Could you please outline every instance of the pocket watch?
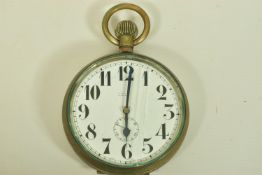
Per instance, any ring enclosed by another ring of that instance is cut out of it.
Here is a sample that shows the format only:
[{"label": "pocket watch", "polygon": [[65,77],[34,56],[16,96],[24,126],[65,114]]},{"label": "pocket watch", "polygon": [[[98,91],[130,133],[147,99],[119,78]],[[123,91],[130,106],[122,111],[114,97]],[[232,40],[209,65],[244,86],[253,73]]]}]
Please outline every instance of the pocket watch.
[{"label": "pocket watch", "polygon": [[[102,28],[105,35],[108,40],[119,47],[120,52],[102,57],[85,66],[74,78],[69,87],[64,100],[63,109],[63,118],[64,128],[69,141],[77,154],[100,174],[131,175],[141,175],[148,174],[157,169],[170,160],[181,144],[185,135],[188,124],[188,102],[183,88],[178,80],[172,72],[165,66],[156,60],[140,54],[133,53],[133,47],[141,43],[148,35],[150,28],[150,21],[148,15],[143,9],[136,5],[127,3],[123,3],[115,6],[108,10],[103,18]],[[126,9],[132,10],[138,13],[143,20],[145,26],[139,37],[136,24],[129,20],[124,20],[119,22],[115,29],[115,35],[111,34],[108,24],[111,17],[115,12]]]}]

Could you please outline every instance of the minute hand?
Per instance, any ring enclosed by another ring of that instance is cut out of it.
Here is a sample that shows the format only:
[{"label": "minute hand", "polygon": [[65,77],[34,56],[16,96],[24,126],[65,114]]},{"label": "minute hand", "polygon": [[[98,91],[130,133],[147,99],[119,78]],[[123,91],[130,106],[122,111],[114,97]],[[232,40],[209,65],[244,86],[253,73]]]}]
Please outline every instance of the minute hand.
[{"label": "minute hand", "polygon": [[128,79],[127,93],[126,102],[126,106],[124,107],[128,108],[129,104],[130,89],[131,88],[132,76],[132,72],[130,69]]}]

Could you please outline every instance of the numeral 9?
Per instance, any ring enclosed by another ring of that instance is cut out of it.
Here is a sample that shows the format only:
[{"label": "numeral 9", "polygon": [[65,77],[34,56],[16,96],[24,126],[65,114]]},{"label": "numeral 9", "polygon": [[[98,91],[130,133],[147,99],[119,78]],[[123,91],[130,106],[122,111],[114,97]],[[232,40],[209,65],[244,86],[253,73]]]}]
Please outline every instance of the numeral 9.
[{"label": "numeral 9", "polygon": [[87,105],[83,104],[81,104],[78,108],[78,109],[82,114],[79,115],[79,118],[84,119],[86,119],[88,117],[89,113],[89,109]]}]

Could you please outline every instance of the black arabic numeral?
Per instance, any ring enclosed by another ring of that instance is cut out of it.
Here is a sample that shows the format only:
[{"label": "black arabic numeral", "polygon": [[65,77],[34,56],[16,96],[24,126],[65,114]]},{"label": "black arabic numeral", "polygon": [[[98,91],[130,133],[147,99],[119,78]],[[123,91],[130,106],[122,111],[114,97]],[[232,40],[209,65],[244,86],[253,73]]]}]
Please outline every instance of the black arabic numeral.
[{"label": "black arabic numeral", "polygon": [[[134,70],[135,69],[131,66],[124,66],[126,67],[120,66],[119,69],[119,80],[121,81],[125,80],[126,82],[128,79],[128,77],[129,73],[133,74]],[[124,78],[124,74],[125,76],[127,78]],[[133,80],[133,77],[130,79]]]},{"label": "black arabic numeral", "polygon": [[121,151],[122,155],[125,159],[130,159],[132,157],[131,146],[130,144],[124,144]]},{"label": "black arabic numeral", "polygon": [[123,67],[121,65],[119,68],[119,80],[122,81],[123,79]]},{"label": "black arabic numeral", "polygon": [[148,142],[153,138],[145,138],[143,142],[143,150],[142,148],[143,153],[148,154],[152,152],[153,150],[153,146],[152,145],[147,143],[146,145],[146,142]]},{"label": "black arabic numeral", "polygon": [[164,97],[167,91],[166,87],[163,85],[159,85],[159,87],[158,85],[156,89],[158,93],[159,92],[161,95],[162,96],[157,99],[159,100],[166,100],[166,97]]},{"label": "black arabic numeral", "polygon": [[79,118],[84,119],[86,119],[88,117],[89,113],[89,109],[87,105],[83,104],[81,104],[78,108],[78,109],[82,114],[79,115]]},{"label": "black arabic numeral", "polygon": [[148,86],[148,72],[146,71],[144,71],[144,86]]},{"label": "black arabic numeral", "polygon": [[89,100],[90,98],[90,96],[93,100],[97,100],[99,98],[100,94],[100,90],[98,86],[96,85],[95,85],[90,88],[90,87],[88,84],[86,87],[86,100]]},{"label": "black arabic numeral", "polygon": [[169,109],[166,110],[169,112],[169,116],[166,114],[164,114],[164,118],[167,120],[169,120],[173,119],[175,115],[173,111],[171,110],[173,106],[173,104],[165,104],[165,107]]},{"label": "black arabic numeral", "polygon": [[96,128],[95,124],[92,123],[88,125],[87,130],[88,130],[86,134],[86,138],[90,140],[94,140],[96,138],[96,134],[95,130]]},{"label": "black arabic numeral", "polygon": [[101,82],[101,86],[111,86],[111,72],[109,71],[105,73],[103,70],[100,75]]},{"label": "black arabic numeral", "polygon": [[103,138],[102,141],[104,142],[108,142],[108,143],[104,152],[104,154],[110,154],[110,150],[109,147],[111,140],[111,138]]},{"label": "black arabic numeral", "polygon": [[157,136],[162,136],[162,138],[163,140],[167,138],[167,136],[169,136],[168,132],[167,134],[166,131],[166,124],[164,124],[166,123],[162,124],[156,135]]}]

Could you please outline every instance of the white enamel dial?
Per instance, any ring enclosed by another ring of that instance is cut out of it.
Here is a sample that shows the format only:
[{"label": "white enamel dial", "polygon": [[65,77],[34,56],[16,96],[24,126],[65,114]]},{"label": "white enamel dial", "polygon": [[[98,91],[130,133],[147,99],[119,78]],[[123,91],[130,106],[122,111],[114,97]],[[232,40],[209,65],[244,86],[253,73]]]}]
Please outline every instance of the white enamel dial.
[{"label": "white enamel dial", "polygon": [[[184,113],[183,104],[181,104],[181,93],[178,89],[178,84],[174,84],[163,70],[160,70],[156,67],[134,59],[120,59],[103,63],[83,72],[76,82],[72,89],[72,94],[70,99],[69,120],[71,131],[76,141],[86,153],[95,159],[113,165],[127,167],[139,166],[147,164],[157,159],[173,146],[183,128],[184,120]],[[128,81],[128,77],[131,70],[133,79],[130,79],[129,108],[128,118],[127,122],[129,126],[126,126],[126,119],[123,110],[126,104]],[[124,131],[125,126],[130,131],[126,137]]]}]

